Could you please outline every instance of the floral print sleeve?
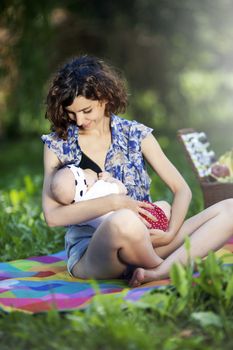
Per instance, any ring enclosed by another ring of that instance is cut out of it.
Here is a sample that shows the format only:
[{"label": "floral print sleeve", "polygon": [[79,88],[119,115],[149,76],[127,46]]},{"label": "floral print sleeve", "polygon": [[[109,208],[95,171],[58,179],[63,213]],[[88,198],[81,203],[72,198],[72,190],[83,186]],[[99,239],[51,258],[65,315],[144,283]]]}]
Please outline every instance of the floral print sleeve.
[{"label": "floral print sleeve", "polygon": [[63,156],[63,144],[62,140],[59,140],[59,139],[53,131],[52,133],[51,133],[47,135],[42,135],[41,138],[44,144],[46,144],[50,150],[51,149],[54,152],[60,161],[62,162]]},{"label": "floral print sleeve", "polygon": [[74,125],[70,125],[68,129],[68,135],[67,140],[62,140],[64,139],[59,138],[55,132],[51,132],[51,133],[46,135],[42,135],[41,139],[42,139],[43,143],[47,145],[56,155],[63,165],[68,164],[72,162],[72,163],[79,164],[79,163],[81,159],[81,152],[80,148],[78,144],[78,128]]},{"label": "floral print sleeve", "polygon": [[153,131],[153,129],[148,127],[143,124],[133,121],[131,126],[129,130],[129,147],[132,149],[136,149],[139,151],[141,151],[141,143],[144,138]]}]

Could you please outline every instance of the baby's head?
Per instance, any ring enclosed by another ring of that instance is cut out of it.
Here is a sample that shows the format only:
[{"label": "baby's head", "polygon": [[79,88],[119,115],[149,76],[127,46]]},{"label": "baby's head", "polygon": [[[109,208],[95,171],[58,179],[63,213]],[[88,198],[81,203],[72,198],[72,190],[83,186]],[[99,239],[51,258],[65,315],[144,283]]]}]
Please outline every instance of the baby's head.
[{"label": "baby's head", "polygon": [[55,200],[62,204],[69,204],[80,201],[85,194],[92,185],[96,182],[98,178],[97,173],[88,168],[84,170],[72,164],[58,170],[55,174],[52,180],[51,185],[51,191],[53,196]]}]

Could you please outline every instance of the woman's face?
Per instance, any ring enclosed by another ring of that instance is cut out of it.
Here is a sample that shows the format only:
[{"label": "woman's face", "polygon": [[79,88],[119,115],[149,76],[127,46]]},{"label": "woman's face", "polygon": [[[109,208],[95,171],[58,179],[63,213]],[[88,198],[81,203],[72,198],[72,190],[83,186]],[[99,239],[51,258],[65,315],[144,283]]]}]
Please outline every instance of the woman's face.
[{"label": "woman's face", "polygon": [[77,96],[71,105],[66,107],[66,110],[70,119],[76,122],[77,126],[83,129],[91,129],[100,123],[103,119],[105,114],[105,110],[106,102],[95,100],[86,99],[85,97],[81,96]]}]

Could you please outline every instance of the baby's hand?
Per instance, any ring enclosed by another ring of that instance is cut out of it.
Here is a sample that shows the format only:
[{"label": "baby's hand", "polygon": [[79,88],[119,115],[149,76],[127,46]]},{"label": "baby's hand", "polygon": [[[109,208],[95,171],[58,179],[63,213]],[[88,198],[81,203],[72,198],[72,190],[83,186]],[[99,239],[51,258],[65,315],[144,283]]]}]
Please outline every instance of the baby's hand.
[{"label": "baby's hand", "polygon": [[110,173],[105,171],[98,174],[98,179],[101,180],[107,181],[112,177]]}]

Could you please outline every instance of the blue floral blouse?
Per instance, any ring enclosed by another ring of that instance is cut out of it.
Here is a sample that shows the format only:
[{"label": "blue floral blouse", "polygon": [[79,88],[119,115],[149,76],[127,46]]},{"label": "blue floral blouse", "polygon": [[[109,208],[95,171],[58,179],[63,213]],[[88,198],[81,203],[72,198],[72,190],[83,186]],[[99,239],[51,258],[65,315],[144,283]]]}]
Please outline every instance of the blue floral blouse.
[{"label": "blue floral blouse", "polygon": [[[130,121],[115,115],[111,115],[111,124],[112,142],[107,154],[105,161],[105,169],[101,169],[109,172],[115,178],[123,182],[127,189],[128,195],[137,200],[151,200],[149,193],[151,180],[147,173],[144,159],[141,150],[141,140],[154,130],[136,121]],[[57,156],[63,165],[73,163],[78,167],[81,160],[82,155],[80,147],[78,143],[78,126],[71,124],[68,128],[68,136],[66,141],[57,136],[56,132],[52,132],[47,135],[42,135],[42,140]]]}]

